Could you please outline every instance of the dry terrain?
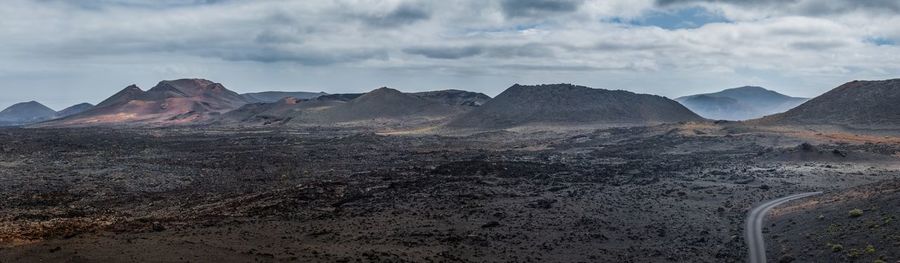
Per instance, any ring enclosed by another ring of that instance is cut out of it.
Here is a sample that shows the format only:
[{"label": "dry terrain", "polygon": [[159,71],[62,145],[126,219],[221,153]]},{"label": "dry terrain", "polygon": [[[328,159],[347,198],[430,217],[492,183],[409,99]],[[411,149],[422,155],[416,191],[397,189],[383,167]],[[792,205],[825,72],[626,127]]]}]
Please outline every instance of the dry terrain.
[{"label": "dry terrain", "polygon": [[[784,133],[729,124],[692,123],[645,127],[617,128],[559,133],[498,131],[459,136],[419,135],[385,135],[345,129],[317,128],[258,130],[218,130],[209,128],[123,129],[0,129],[0,228],[0,262],[255,262],[402,262],[743,262],[747,254],[742,235],[744,215],[755,203],[799,192],[826,191],[824,198],[864,186],[898,178],[897,143],[845,141],[825,134]],[[839,215],[854,204],[849,203],[834,207],[809,207],[846,230],[850,228]],[[883,201],[875,210],[865,205],[865,215],[857,220],[879,219],[897,208]],[[890,262],[898,260],[889,243],[877,243],[878,255]],[[770,246],[782,246],[784,235],[802,236],[776,224],[776,230],[788,231]],[[808,256],[832,260],[813,254],[790,252],[799,262]],[[842,241],[846,249],[857,249],[864,241]],[[881,234],[897,224],[885,224]]]}]

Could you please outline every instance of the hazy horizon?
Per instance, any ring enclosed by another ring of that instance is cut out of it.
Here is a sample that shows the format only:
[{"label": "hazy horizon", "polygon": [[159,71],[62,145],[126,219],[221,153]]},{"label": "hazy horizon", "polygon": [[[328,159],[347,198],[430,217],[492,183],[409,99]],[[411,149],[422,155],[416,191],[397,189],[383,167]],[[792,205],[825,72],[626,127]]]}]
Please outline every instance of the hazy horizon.
[{"label": "hazy horizon", "polygon": [[512,84],[571,83],[597,88],[628,90],[672,98],[748,85],[760,86],[794,97],[813,97],[851,80],[893,79],[900,68],[899,29],[891,26],[900,22],[900,3],[889,1],[759,1],[755,2],[686,0],[591,1],[587,0],[465,1],[438,2],[403,0],[367,1],[288,1],[170,0],[166,1],[114,0],[84,2],[12,0],[0,8],[0,43],[5,47],[0,51],[1,107],[33,99],[57,110],[82,102],[97,103],[131,83],[147,90],[160,80],[198,77],[214,80],[239,93],[275,90],[339,93],[364,92],[384,85],[404,91],[459,89],[497,95]]}]

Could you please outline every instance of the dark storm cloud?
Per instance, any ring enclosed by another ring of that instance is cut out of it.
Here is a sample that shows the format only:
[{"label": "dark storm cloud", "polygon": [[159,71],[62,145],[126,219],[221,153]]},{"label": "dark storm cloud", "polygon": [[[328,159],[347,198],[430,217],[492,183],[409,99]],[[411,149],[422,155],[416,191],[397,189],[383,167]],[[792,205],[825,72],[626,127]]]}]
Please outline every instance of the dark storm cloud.
[{"label": "dark storm cloud", "polygon": [[302,43],[302,38],[300,38],[299,34],[294,33],[296,34],[275,31],[267,30],[256,35],[255,42],[261,44],[281,44]]},{"label": "dark storm cloud", "polygon": [[467,46],[465,47],[417,47],[404,49],[403,52],[410,54],[423,56],[436,59],[458,59],[476,56],[481,54],[484,52],[484,48],[477,46]]},{"label": "dark storm cloud", "polygon": [[141,39],[120,40],[104,43],[93,41],[84,41],[76,45],[68,45],[51,48],[51,56],[63,58],[82,58],[86,56],[116,56],[134,54],[181,54],[207,58],[215,58],[230,61],[248,61],[266,63],[289,62],[309,66],[326,66],[335,64],[357,62],[369,60],[385,60],[389,57],[387,49],[365,48],[333,48],[304,44],[302,39],[264,33],[256,37],[255,42],[263,45],[248,43],[231,43],[222,39],[210,40],[208,45],[196,45],[200,40],[190,39],[170,40],[162,42],[152,42]]},{"label": "dark storm cloud", "polygon": [[781,8],[785,11],[799,13],[805,15],[823,15],[844,13],[856,11],[863,11],[877,13],[900,13],[900,1],[894,0],[830,0],[826,1],[822,0],[756,0],[752,1],[748,0],[655,0],[657,6],[667,6],[683,4],[710,3],[715,3],[728,4],[746,7],[761,7],[768,8],[772,7]]},{"label": "dark storm cloud", "polygon": [[179,7],[215,4],[233,1],[234,0],[103,0],[81,1],[51,0],[39,0],[40,2],[49,3],[60,3],[84,9],[101,9],[111,7],[145,8],[156,8]]},{"label": "dark storm cloud", "polygon": [[781,3],[794,3],[798,0],[655,0],[656,4],[662,6],[678,4],[685,4],[702,2],[707,3],[725,3],[729,4],[750,5],[763,5]]},{"label": "dark storm cloud", "polygon": [[839,48],[851,45],[845,41],[833,40],[835,41],[799,41],[789,44],[792,48],[804,50],[823,51],[831,49]]},{"label": "dark storm cloud", "polygon": [[401,5],[386,14],[376,15],[365,15],[360,17],[367,25],[377,27],[383,27],[388,28],[402,26],[430,19],[431,15],[430,11],[423,7],[410,5]]},{"label": "dark storm cloud", "polygon": [[384,60],[388,58],[387,51],[378,49],[364,50],[331,50],[327,51],[323,50],[312,50],[308,49],[298,50],[285,50],[274,48],[260,48],[252,50],[240,51],[235,50],[213,51],[203,50],[197,51],[198,55],[208,55],[218,57],[226,60],[239,61],[250,61],[266,63],[289,62],[310,66],[323,66],[341,63],[356,62],[374,59]]},{"label": "dark storm cloud", "polygon": [[555,54],[552,45],[533,43],[522,45],[513,45],[495,46],[487,48],[486,55],[495,58],[524,58],[547,57],[553,57]]},{"label": "dark storm cloud", "polygon": [[570,13],[578,10],[584,1],[580,0],[503,0],[501,4],[502,11],[506,17],[533,17],[556,13]]},{"label": "dark storm cloud", "polygon": [[534,43],[522,45],[494,45],[490,46],[478,45],[474,45],[458,47],[415,47],[403,49],[403,52],[408,54],[419,55],[435,59],[460,59],[482,55],[487,57],[508,59],[511,58],[534,57],[551,57],[555,54],[550,46]]}]

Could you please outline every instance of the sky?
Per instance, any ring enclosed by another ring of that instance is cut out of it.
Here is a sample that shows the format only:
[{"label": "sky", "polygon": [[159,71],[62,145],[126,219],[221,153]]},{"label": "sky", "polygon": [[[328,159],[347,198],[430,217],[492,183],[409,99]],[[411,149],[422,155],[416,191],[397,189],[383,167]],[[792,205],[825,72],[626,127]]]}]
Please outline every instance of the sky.
[{"label": "sky", "polygon": [[444,89],[464,89],[495,96],[513,84],[567,83],[675,97],[748,85],[761,86],[793,96],[814,97],[846,82],[859,79],[886,79],[900,77],[900,1],[890,0],[531,0],[453,0],[431,1],[409,0],[104,0],[82,1],[52,0],[5,0],[0,8],[0,108],[19,102],[35,100],[58,110],[82,102],[96,103],[133,83],[147,90],[163,79],[207,78],[240,93],[270,90],[342,92],[362,92],[385,86],[409,92]]}]

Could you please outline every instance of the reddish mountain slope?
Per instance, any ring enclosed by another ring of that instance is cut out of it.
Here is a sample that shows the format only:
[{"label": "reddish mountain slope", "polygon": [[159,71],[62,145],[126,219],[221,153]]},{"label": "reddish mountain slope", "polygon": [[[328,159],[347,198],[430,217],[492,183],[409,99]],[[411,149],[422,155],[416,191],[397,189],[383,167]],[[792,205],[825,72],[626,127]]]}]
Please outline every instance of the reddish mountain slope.
[{"label": "reddish mountain slope", "polygon": [[163,81],[147,91],[143,91],[133,84],[87,111],[57,120],[40,124],[37,126],[52,127],[105,125],[122,125],[155,126],[193,124],[207,121],[220,114],[242,107],[247,102],[240,95],[227,89],[221,84],[202,79],[179,79],[181,80]]}]

